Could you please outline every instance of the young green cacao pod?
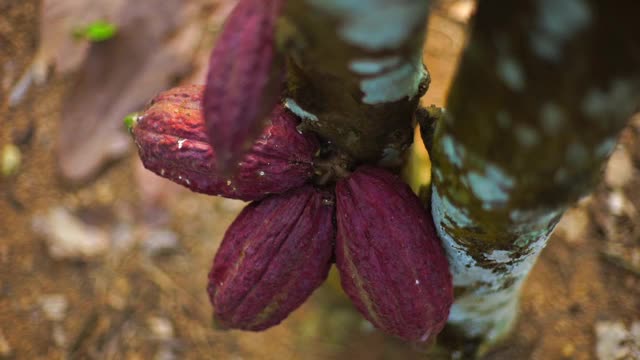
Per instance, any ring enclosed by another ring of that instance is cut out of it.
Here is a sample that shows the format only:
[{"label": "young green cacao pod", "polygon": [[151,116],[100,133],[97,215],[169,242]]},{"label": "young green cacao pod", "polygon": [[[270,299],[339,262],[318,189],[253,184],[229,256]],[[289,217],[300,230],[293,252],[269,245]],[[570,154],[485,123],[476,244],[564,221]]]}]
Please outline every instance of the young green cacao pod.
[{"label": "young green cacao pod", "polygon": [[233,175],[225,176],[219,170],[216,158],[216,150],[209,144],[203,119],[201,102],[203,94],[203,86],[190,85],[175,88],[160,94],[153,99],[149,106],[136,120],[131,126],[131,131],[139,150],[140,157],[145,167],[159,175],[185,186],[196,192],[245,200],[256,200],[273,193],[280,193],[304,184],[313,176],[313,158],[318,149],[318,143],[314,137],[300,134],[296,128],[299,120],[281,105],[276,105],[262,134],[254,143],[250,151],[239,163],[238,169]]},{"label": "young green cacao pod", "polygon": [[343,288],[360,312],[375,326],[385,332],[410,341],[425,341],[440,332],[446,323],[453,300],[452,280],[446,257],[436,233],[432,220],[410,188],[394,175],[382,169],[371,167],[360,167],[349,177],[338,182],[336,189],[337,220],[336,263],[339,270]]},{"label": "young green cacao pod", "polygon": [[326,278],[331,264],[334,230],[332,221],[334,210],[332,195],[307,185],[286,193],[272,196],[247,206],[228,229],[217,253],[209,276],[208,291],[214,310],[214,321],[222,327],[256,331],[263,330],[279,323],[304,302]]},{"label": "young green cacao pod", "polygon": [[284,62],[276,47],[275,36],[276,22],[284,0],[240,0],[227,20],[212,52],[207,76],[204,103],[205,121],[210,142],[216,148],[219,167],[223,172],[233,172],[238,159],[248,151],[265,124],[264,120],[279,99],[285,72]]}]

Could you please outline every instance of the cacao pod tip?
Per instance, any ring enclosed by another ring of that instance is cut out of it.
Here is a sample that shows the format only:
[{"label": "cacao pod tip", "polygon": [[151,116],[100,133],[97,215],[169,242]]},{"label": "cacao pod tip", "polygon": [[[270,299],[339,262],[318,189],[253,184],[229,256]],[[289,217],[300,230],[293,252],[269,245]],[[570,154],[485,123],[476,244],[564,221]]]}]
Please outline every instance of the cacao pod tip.
[{"label": "cacao pod tip", "polygon": [[136,112],[135,112],[126,116],[123,121],[125,126],[127,127],[127,129],[130,133],[132,132],[134,127],[136,126],[140,116],[140,113]]},{"label": "cacao pod tip", "polygon": [[210,57],[203,100],[204,119],[210,144],[216,149],[219,169],[224,172],[233,171],[234,163],[248,152],[267,124],[266,119],[279,101],[286,69],[284,61],[275,46],[275,26],[280,10],[280,1],[257,1],[252,0],[238,2],[227,19]]}]

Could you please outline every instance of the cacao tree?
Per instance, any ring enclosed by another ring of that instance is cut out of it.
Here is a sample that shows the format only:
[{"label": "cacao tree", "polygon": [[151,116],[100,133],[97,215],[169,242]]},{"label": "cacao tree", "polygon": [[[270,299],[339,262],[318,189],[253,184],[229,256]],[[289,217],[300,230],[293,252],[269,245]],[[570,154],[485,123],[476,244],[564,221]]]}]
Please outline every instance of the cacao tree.
[{"label": "cacao tree", "polygon": [[[417,108],[432,79],[421,59],[430,2],[423,0],[240,0],[214,48],[206,89],[199,87],[183,88],[159,96],[131,126],[144,166],[193,190],[252,201],[227,232],[209,277],[209,291],[217,321],[224,326],[257,331],[279,323],[324,280],[333,250],[345,290],[361,313],[379,329],[411,341],[425,341],[440,331],[447,316],[446,344],[473,344],[470,356],[484,350],[508,334],[517,317],[519,290],[565,209],[593,188],[627,118],[637,109],[640,92],[640,33],[633,25],[640,6],[636,1],[574,0],[479,0],[468,42],[444,110]],[[423,207],[415,206],[418,200],[395,175],[405,164],[416,121],[420,123],[433,164],[433,185]],[[308,269],[306,278],[290,271]],[[336,228],[328,222],[335,210]],[[452,284],[455,299],[450,310]]]},{"label": "cacao tree", "polygon": [[456,300],[448,322],[465,338],[473,338],[486,346],[508,334],[516,319],[520,289],[535,261],[565,209],[590,191],[599,180],[602,166],[609,156],[626,121],[637,109],[640,98],[640,32],[634,30],[634,17],[628,14],[638,10],[638,2],[619,2],[571,0],[566,1],[534,0],[517,2],[501,1],[480,1],[469,42],[448,98],[448,111],[436,128],[432,154],[434,173],[432,208],[439,235],[447,250],[456,288]]}]

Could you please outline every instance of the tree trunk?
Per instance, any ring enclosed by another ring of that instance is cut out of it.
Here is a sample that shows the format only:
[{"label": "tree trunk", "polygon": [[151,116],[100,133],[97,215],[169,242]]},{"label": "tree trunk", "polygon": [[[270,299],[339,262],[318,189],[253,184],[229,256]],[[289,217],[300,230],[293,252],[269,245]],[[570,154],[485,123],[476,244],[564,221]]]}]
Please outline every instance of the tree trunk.
[{"label": "tree trunk", "polygon": [[448,99],[448,109],[436,129],[432,154],[433,172],[432,214],[440,237],[447,251],[454,280],[456,299],[449,318],[449,332],[468,344],[472,339],[484,349],[508,333],[515,323],[522,284],[566,208],[591,190],[599,179],[601,168],[616,144],[617,136],[640,100],[640,33],[636,26],[640,3],[634,0],[612,2],[604,0],[492,0],[479,2],[470,39]]},{"label": "tree trunk", "polygon": [[356,162],[381,163],[395,167],[402,163],[401,155],[413,140],[413,114],[430,81],[428,73],[422,63],[422,49],[426,27],[428,2],[424,0],[410,0],[399,2],[380,0],[343,1],[338,0],[300,0],[287,2],[283,21],[279,28],[280,37],[289,54],[287,107],[304,119],[304,125],[332,142]]}]

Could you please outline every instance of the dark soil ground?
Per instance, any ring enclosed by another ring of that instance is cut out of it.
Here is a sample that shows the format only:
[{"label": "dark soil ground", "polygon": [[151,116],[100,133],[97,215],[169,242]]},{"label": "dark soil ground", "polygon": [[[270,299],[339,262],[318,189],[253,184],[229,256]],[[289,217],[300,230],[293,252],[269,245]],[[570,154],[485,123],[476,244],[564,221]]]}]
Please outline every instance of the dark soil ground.
[{"label": "dark soil ground", "polygon": [[[74,76],[55,76],[43,85],[31,86],[21,104],[10,109],[5,99],[11,86],[32,61],[38,45],[38,1],[0,0],[0,149],[8,143],[16,144],[23,157],[16,173],[0,178],[0,359],[56,359],[60,358],[131,359],[419,359],[426,354],[376,331],[358,315],[340,291],[334,276],[282,325],[261,333],[227,332],[211,328],[210,309],[205,291],[207,270],[224,231],[241,207],[241,203],[172,190],[151,209],[141,201],[141,187],[135,173],[138,159],[132,146],[129,156],[111,164],[85,185],[71,185],[61,179],[56,163],[57,139],[62,104],[74,80]],[[636,118],[623,133],[618,151],[624,159],[606,169],[611,180],[600,185],[594,194],[569,211],[543,252],[524,289],[520,320],[510,339],[487,355],[486,359],[595,359],[598,345],[603,356],[614,356],[615,351],[624,359],[634,359],[631,327],[634,322],[640,327],[640,206],[640,121]],[[109,237],[109,248],[97,255],[56,259],[37,224],[53,208],[62,208]],[[431,22],[432,31],[425,55],[435,83],[423,102],[442,104],[464,34],[464,25],[439,14]],[[627,338],[611,351],[602,350],[611,335],[623,332]],[[167,215],[164,221],[149,221],[163,214]],[[158,245],[159,238],[170,239],[165,246]]]}]

